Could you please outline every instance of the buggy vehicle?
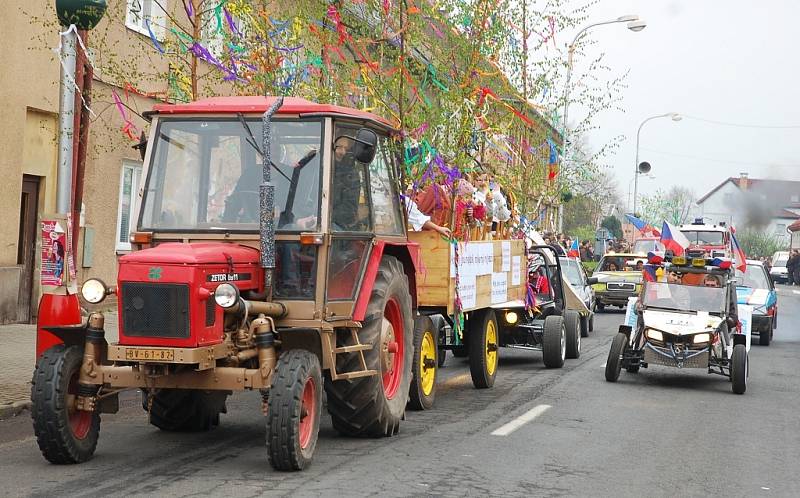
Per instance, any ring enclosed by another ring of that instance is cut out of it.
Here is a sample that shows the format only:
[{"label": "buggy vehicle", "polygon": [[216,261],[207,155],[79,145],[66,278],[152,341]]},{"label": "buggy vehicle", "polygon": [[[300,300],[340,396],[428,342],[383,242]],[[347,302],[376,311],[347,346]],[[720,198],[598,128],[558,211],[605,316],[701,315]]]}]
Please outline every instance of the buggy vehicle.
[{"label": "buggy vehicle", "polygon": [[588,337],[589,332],[593,331],[594,313],[596,303],[595,292],[592,285],[598,282],[595,277],[588,277],[581,263],[578,259],[572,258],[560,257],[561,267],[564,273],[564,277],[574,290],[583,303],[586,309],[579,312],[580,316],[581,337]]},{"label": "buggy vehicle", "polygon": [[636,326],[623,325],[611,344],[605,371],[606,381],[617,382],[622,368],[633,374],[652,364],[680,368],[705,368],[711,374],[719,374],[731,379],[733,393],[740,394],[745,393],[749,366],[746,334],[739,333],[735,283],[730,260],[696,258],[691,260],[677,256],[663,264],[664,282],[653,279],[656,262],[644,270],[650,277],[645,279],[644,287],[635,308]]},{"label": "buggy vehicle", "polygon": [[751,325],[751,333],[759,335],[759,345],[767,346],[771,343],[774,331],[777,327],[778,304],[777,293],[762,262],[754,260],[746,260],[746,271],[743,273],[737,270],[737,277],[739,281],[737,288],[738,304],[753,306]]},{"label": "buggy vehicle", "polygon": [[[529,250],[528,280],[529,284],[528,310],[521,316],[510,317],[506,315],[500,326],[500,346],[518,349],[541,351],[544,365],[549,368],[561,368],[566,360],[579,358],[581,349],[580,316],[578,310],[584,308],[573,291],[565,291],[566,282],[563,278],[563,272],[556,248],[549,245],[533,245]],[[576,302],[568,302],[567,296],[571,296],[571,300]]]},{"label": "buggy vehicle", "polygon": [[646,254],[632,253],[607,253],[602,257],[592,275],[598,280],[593,286],[596,299],[596,311],[603,312],[606,306],[616,306],[620,308],[627,307],[629,298],[637,296],[641,290],[642,276],[641,268],[636,267],[643,265],[647,258]]}]

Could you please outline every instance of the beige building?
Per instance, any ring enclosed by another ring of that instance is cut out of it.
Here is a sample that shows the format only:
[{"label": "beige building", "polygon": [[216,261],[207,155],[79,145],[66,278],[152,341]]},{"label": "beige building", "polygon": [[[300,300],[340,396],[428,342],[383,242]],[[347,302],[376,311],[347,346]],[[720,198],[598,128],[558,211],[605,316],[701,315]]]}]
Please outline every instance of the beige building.
[{"label": "beige building", "polygon": [[[3,218],[0,233],[0,323],[34,321],[39,297],[39,220],[56,210],[60,60],[52,50],[59,45],[59,30],[52,2],[31,2],[27,0],[7,0],[4,4],[6,14],[0,20],[4,40],[5,66],[0,74],[0,90],[3,96],[3,110],[0,122],[0,212]],[[111,89],[116,89],[126,114],[137,129],[134,135],[147,128],[147,122],[136,114],[149,109],[156,101],[130,91],[132,86],[143,93],[158,93],[166,97],[169,65],[153,47],[143,16],[152,16],[155,35],[161,39],[166,33],[167,16],[158,14],[156,0],[110,0],[108,11],[100,25],[90,32],[89,50],[96,72],[93,84],[91,107],[92,113],[85,176],[83,210],[77,258],[78,281],[95,276],[111,283],[116,279],[116,257],[128,250],[128,229],[134,222],[130,219],[141,170],[141,155],[131,147],[137,143],[121,131],[125,122],[112,96]],[[168,9],[173,9],[181,2],[170,0]]]}]

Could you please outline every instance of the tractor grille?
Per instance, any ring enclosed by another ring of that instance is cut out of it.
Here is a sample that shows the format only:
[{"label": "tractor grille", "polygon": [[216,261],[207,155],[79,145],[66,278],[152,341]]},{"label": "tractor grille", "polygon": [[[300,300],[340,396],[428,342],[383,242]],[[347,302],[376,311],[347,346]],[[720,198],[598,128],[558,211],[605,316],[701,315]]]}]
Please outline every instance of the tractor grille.
[{"label": "tractor grille", "polygon": [[635,291],[636,286],[634,283],[618,282],[610,282],[606,284],[609,291]]},{"label": "tractor grille", "polygon": [[206,302],[206,314],[205,323],[206,327],[210,327],[214,325],[215,321],[216,302],[213,297],[209,297]]},{"label": "tractor grille", "polygon": [[688,350],[685,355],[679,352],[674,356],[684,360],[680,363],[673,355],[671,347],[664,347],[654,346],[648,343],[644,349],[644,362],[655,365],[661,365],[673,367],[688,368],[706,368],[708,365],[709,352],[707,347],[700,350]]},{"label": "tractor grille", "polygon": [[184,284],[166,284],[122,282],[123,332],[126,336],[176,338],[188,338],[190,334],[189,317],[189,286]]}]

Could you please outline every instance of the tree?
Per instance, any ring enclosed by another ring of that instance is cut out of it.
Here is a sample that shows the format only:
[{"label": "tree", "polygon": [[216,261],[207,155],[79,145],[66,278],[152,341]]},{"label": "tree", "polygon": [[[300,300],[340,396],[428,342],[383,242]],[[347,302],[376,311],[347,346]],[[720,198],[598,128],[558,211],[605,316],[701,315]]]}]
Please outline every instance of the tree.
[{"label": "tree", "polygon": [[614,216],[608,216],[603,219],[601,223],[601,227],[608,229],[612,234],[616,238],[622,238],[622,231],[621,224],[618,218]]},{"label": "tree", "polygon": [[690,220],[696,196],[692,190],[688,188],[680,186],[673,186],[666,192],[659,189],[654,194],[642,197],[639,203],[640,207],[639,217],[654,226],[659,227],[663,221],[676,225],[685,223]]},{"label": "tree", "polygon": [[736,238],[740,246],[744,251],[748,258],[771,257],[775,252],[788,249],[786,241],[760,230],[748,229],[743,231],[737,231]]}]

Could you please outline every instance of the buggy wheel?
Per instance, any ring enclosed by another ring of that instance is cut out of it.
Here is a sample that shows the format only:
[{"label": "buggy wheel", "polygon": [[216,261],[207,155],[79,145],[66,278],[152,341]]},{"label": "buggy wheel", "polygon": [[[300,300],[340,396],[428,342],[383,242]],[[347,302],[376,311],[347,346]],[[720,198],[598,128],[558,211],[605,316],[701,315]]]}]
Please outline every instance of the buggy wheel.
[{"label": "buggy wheel", "polygon": [[595,306],[596,308],[596,312],[600,313],[604,312],[605,306],[603,303],[597,302]]},{"label": "buggy wheel", "polygon": [[564,311],[564,322],[566,333],[566,358],[571,359],[576,359],[580,357],[581,343],[580,317],[577,311],[570,310]]},{"label": "buggy wheel", "polygon": [[543,363],[548,368],[562,368],[566,357],[566,332],[562,316],[552,315],[545,318],[543,330],[542,350],[543,356]]},{"label": "buggy wheel", "polygon": [[591,332],[593,332],[594,328],[594,312],[592,312],[591,314],[590,312],[588,329]]},{"label": "buggy wheel", "polygon": [[583,337],[588,337],[589,335],[589,316],[587,315],[580,315],[580,336]]},{"label": "buggy wheel", "polygon": [[628,338],[625,334],[619,333],[613,339],[607,360],[605,370],[605,377],[608,382],[616,382],[618,379],[621,371],[622,361],[622,356],[628,344]]},{"label": "buggy wheel", "polygon": [[732,384],[732,391],[736,394],[743,394],[746,390],[749,365],[748,357],[745,344],[736,344],[733,349],[733,353],[731,359],[730,372]]},{"label": "buggy wheel", "polygon": [[301,470],[311,462],[317,442],[321,415],[322,397],[322,375],[319,360],[316,355],[306,350],[295,349],[287,351],[280,355],[273,374],[272,383],[269,393],[266,426],[266,439],[268,459],[274,469],[284,471]]},{"label": "buggy wheel", "polygon": [[493,386],[496,376],[498,363],[499,333],[494,310],[488,309],[482,312],[473,314],[468,322],[467,327],[470,371],[474,386],[479,389]]},{"label": "buggy wheel", "polygon": [[430,409],[434,403],[437,372],[437,354],[438,332],[430,318],[426,316],[420,316],[415,319],[414,334],[414,355],[412,365],[412,377],[409,395],[409,407],[416,410],[423,410]]},{"label": "buggy wheel", "polygon": [[78,384],[79,370],[83,360],[83,348],[79,346],[70,346],[58,345],[49,349],[42,355],[34,372],[31,393],[33,425],[38,445],[45,459],[54,464],[71,464],[84,462],[92,458],[98,441],[100,424],[100,417],[98,411],[90,412],[76,409],[75,403],[78,392]]},{"label": "buggy wheel", "polygon": [[149,423],[162,430],[172,432],[198,432],[210,430],[219,425],[220,421],[220,413],[225,413],[225,402],[228,395],[228,391],[208,391],[177,389],[163,389],[156,391],[152,398],[152,405],[148,406],[150,397],[147,390],[142,389],[142,408],[149,413]]},{"label": "buggy wheel", "polygon": [[762,328],[759,332],[759,344],[762,346],[769,346],[772,338],[773,324],[772,326],[773,319],[769,317],[769,320],[766,326]]},{"label": "buggy wheel", "polygon": [[[371,350],[363,351],[367,369],[378,371],[377,375],[334,381],[327,377],[325,384],[329,412],[335,429],[344,435],[373,437],[392,436],[398,432],[400,421],[404,414],[410,385],[413,348],[413,323],[412,304],[407,275],[400,261],[390,256],[384,256],[379,266],[362,327],[358,331],[359,343],[373,346]],[[338,354],[336,372],[354,372],[363,370],[360,353]],[[339,339],[349,340],[350,334],[342,334]],[[353,344],[337,344],[343,346]]]}]

